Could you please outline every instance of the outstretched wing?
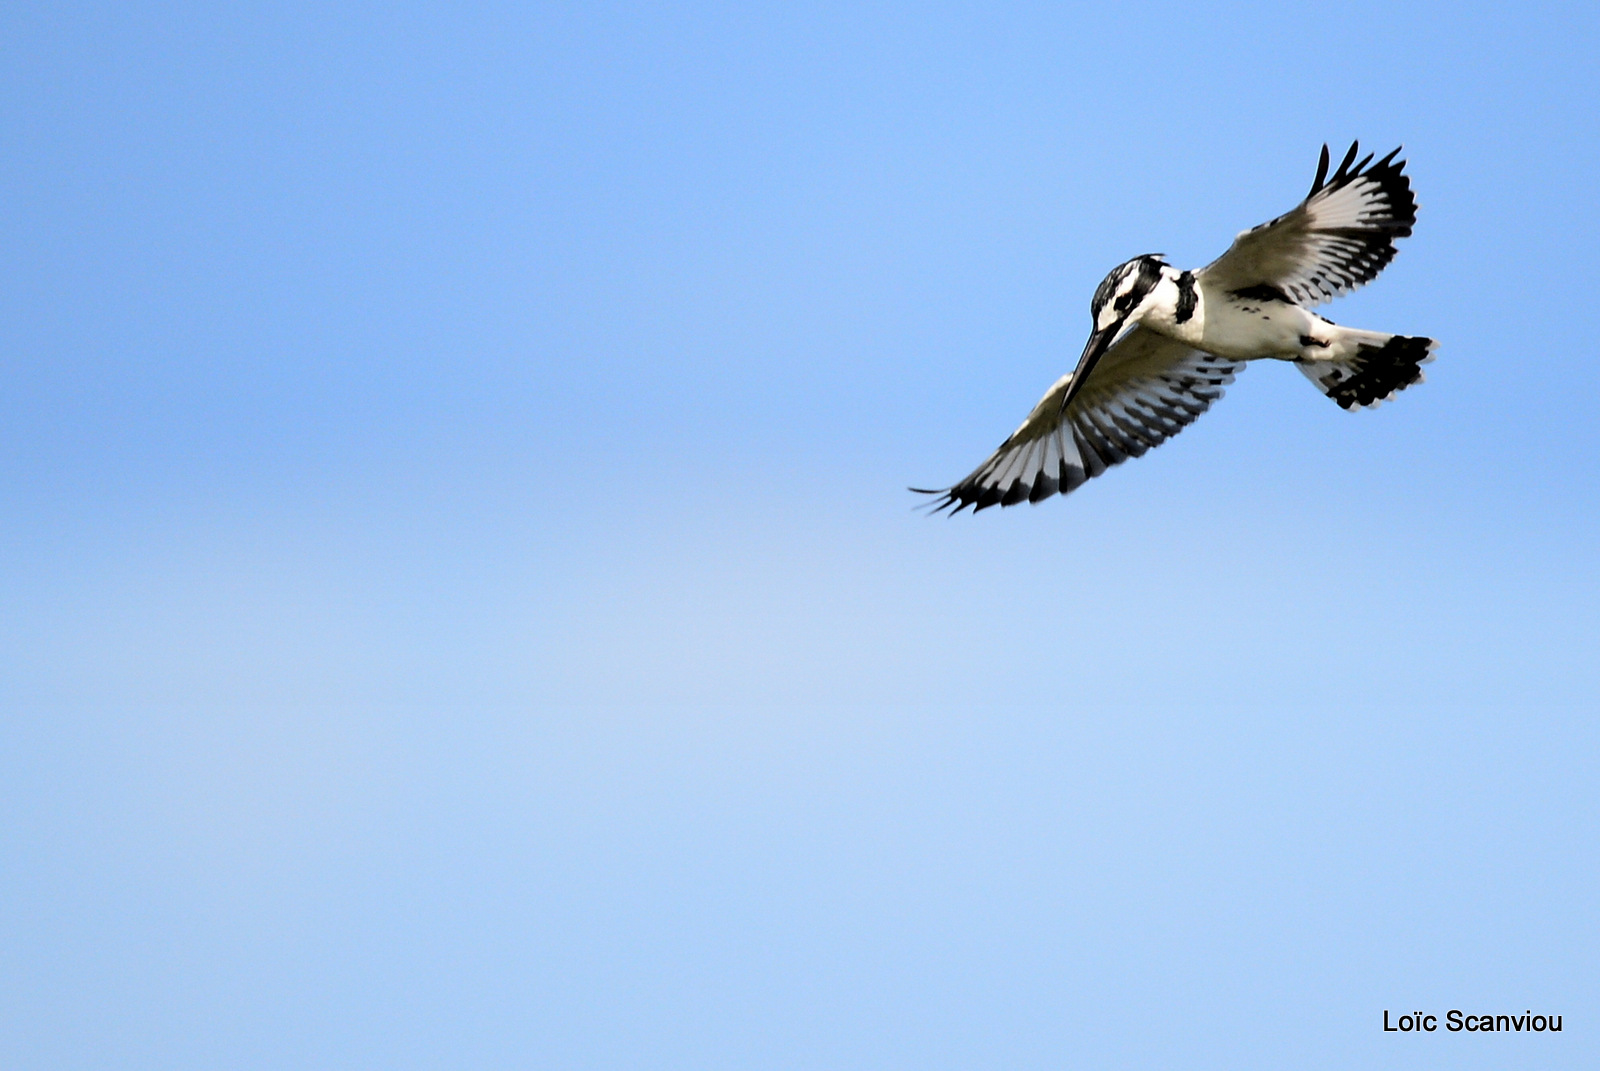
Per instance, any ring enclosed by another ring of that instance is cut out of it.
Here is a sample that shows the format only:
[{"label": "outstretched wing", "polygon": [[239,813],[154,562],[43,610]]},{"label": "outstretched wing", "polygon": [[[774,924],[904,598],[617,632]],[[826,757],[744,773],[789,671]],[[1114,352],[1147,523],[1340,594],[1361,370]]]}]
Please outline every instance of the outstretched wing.
[{"label": "outstretched wing", "polygon": [[1353,143],[1338,168],[1329,179],[1329,150],[1323,146],[1317,174],[1307,199],[1295,209],[1271,221],[1239,234],[1227,252],[1197,274],[1203,284],[1230,291],[1265,285],[1278,288],[1303,307],[1316,306],[1371,281],[1396,256],[1395,240],[1412,234],[1416,207],[1408,177],[1402,173],[1405,161],[1395,161],[1399,147],[1373,165],[1371,154],[1355,163],[1359,143]]},{"label": "outstretched wing", "polygon": [[1137,457],[1175,435],[1211,406],[1242,365],[1186,346],[1140,326],[1128,333],[1106,353],[1064,412],[1061,403],[1073,379],[1070,373],[1056,382],[1021,425],[984,463],[958,484],[943,490],[912,490],[940,496],[933,504],[935,512],[950,508],[954,514],[971,505],[975,511],[997,504],[1007,506],[1026,500],[1035,503],[1055,493],[1065,494],[1129,457]]}]

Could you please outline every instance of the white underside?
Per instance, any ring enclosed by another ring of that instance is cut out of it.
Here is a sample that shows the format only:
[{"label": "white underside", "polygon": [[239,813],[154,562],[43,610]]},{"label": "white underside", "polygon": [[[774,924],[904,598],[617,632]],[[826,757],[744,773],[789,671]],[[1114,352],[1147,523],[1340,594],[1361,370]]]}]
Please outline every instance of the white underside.
[{"label": "white underside", "polygon": [[1382,346],[1392,335],[1339,326],[1297,305],[1275,300],[1241,299],[1227,292],[1200,286],[1196,305],[1182,324],[1176,321],[1174,300],[1158,288],[1140,319],[1147,328],[1227,360],[1247,361],[1269,359],[1304,361],[1341,361],[1355,356],[1362,346]]}]

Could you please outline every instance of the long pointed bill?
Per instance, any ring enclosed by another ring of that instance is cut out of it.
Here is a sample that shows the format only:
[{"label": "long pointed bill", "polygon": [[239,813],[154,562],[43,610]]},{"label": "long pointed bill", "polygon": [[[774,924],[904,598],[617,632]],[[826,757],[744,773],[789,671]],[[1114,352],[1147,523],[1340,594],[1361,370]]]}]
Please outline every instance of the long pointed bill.
[{"label": "long pointed bill", "polygon": [[1099,361],[1109,349],[1119,332],[1122,325],[1119,321],[1102,330],[1093,332],[1087,342],[1067,389],[1063,395],[1060,410],[1064,413],[1068,405],[1080,391]]}]

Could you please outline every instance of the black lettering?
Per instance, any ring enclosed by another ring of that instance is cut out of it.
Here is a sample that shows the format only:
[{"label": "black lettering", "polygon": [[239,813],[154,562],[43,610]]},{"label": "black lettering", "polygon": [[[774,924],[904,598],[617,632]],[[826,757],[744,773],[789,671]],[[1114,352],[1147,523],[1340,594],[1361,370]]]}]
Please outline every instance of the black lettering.
[{"label": "black lettering", "polygon": [[1453,1009],[1448,1012],[1446,1021],[1447,1029],[1453,1032],[1460,1032],[1463,1028],[1462,1019],[1462,1015],[1459,1010]]},{"label": "black lettering", "polygon": [[1383,1018],[1384,1023],[1383,1028],[1385,1032],[1395,1032],[1397,1028],[1389,1024],[1389,1012],[1385,1008]]},{"label": "black lettering", "polygon": [[1428,1032],[1434,1032],[1437,1028],[1437,1017],[1431,1014],[1429,1014],[1422,1019],[1422,1029]]},{"label": "black lettering", "polygon": [[1511,1020],[1510,1016],[1504,1015],[1499,1015],[1495,1017],[1495,1024],[1494,1029],[1497,1031],[1509,1031],[1511,1028]]}]

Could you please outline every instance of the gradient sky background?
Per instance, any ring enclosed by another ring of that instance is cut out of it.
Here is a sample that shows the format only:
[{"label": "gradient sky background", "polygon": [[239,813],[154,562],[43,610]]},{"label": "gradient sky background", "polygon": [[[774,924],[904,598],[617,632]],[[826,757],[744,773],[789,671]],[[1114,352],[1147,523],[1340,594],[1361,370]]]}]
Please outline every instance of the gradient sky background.
[{"label": "gradient sky background", "polygon": [[[1584,1068],[1600,1062],[1600,521],[1595,378],[1600,210],[1600,7],[1471,5],[729,5],[77,4],[54,0],[0,13],[0,354],[0,1063],[13,1068]],[[1253,366],[1190,431],[1062,501],[947,520],[918,515],[905,485],[948,484],[981,460],[1079,353],[1092,289],[1111,266],[1147,250],[1196,267],[1305,193],[1322,142],[1405,146],[1421,207],[1417,232],[1379,283],[1325,310],[1337,321],[1442,339],[1428,382],[1375,412],[1343,413],[1286,366]],[[1383,1035],[1382,1011],[1561,1012],[1559,1036]]]}]

